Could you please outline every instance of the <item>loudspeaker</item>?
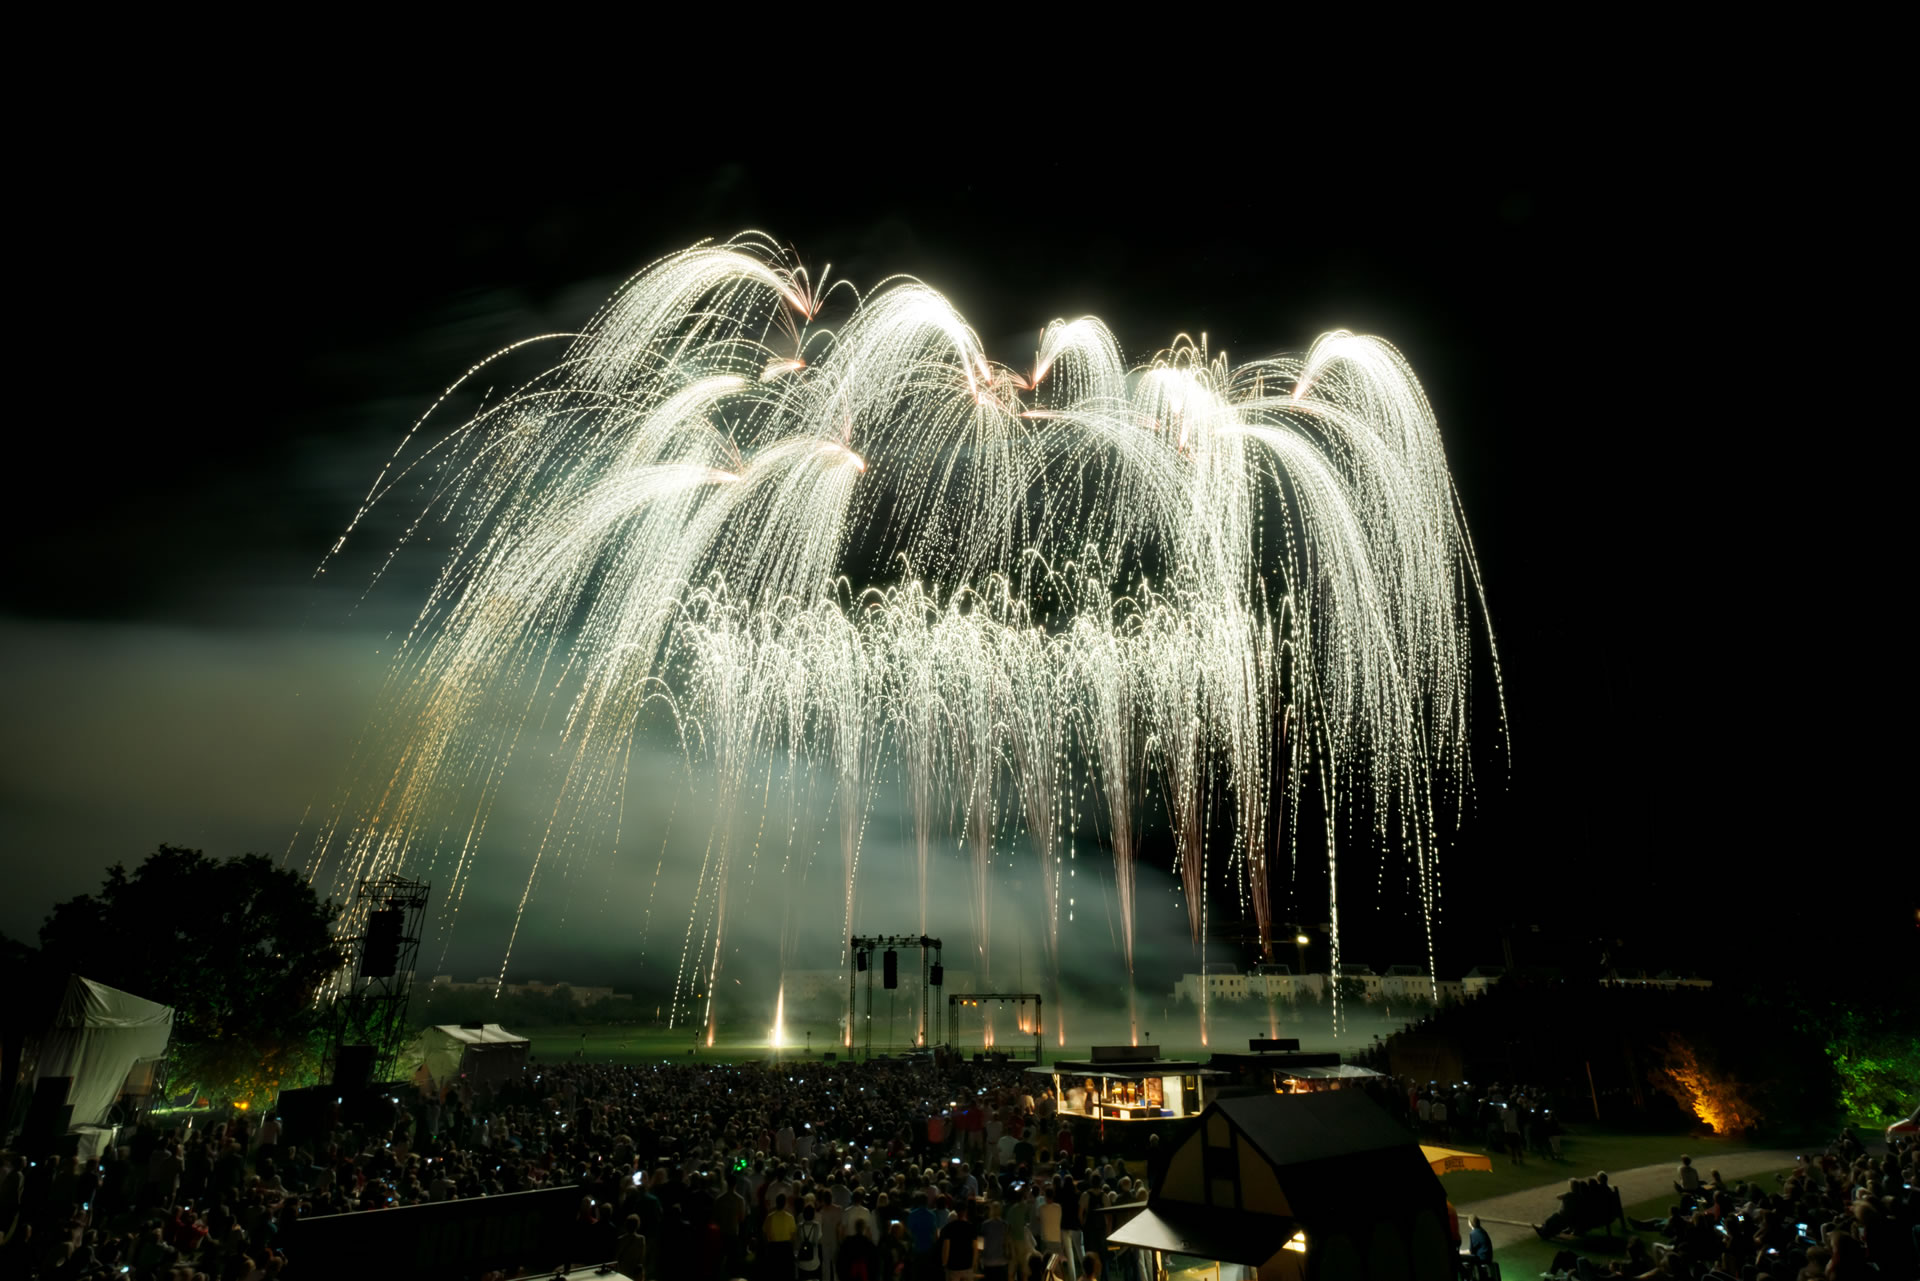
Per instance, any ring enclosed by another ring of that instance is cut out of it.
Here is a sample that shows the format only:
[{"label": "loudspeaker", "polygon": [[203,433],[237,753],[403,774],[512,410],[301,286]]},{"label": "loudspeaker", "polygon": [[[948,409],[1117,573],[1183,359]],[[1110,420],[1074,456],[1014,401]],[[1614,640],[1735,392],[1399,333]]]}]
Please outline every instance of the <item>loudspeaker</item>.
[{"label": "loudspeaker", "polygon": [[283,1125],[281,1144],[283,1151],[295,1146],[315,1143],[329,1129],[338,1094],[328,1085],[281,1090],[273,1111],[279,1115]]},{"label": "loudspeaker", "polygon": [[46,1152],[58,1138],[66,1133],[71,1123],[73,1108],[67,1101],[74,1078],[65,1076],[43,1078],[37,1081],[21,1131],[21,1143],[35,1152]]},{"label": "loudspeaker", "polygon": [[370,1045],[341,1045],[336,1052],[334,1073],[332,1087],[337,1095],[356,1094],[365,1090],[371,1083],[376,1048]]},{"label": "loudspeaker", "polygon": [[865,972],[868,968],[868,952],[863,950],[855,952],[856,968],[857,972]]},{"label": "loudspeaker", "polygon": [[359,977],[376,979],[392,977],[397,969],[405,913],[397,909],[386,909],[369,914]]},{"label": "loudspeaker", "polygon": [[929,985],[933,987],[941,987],[943,983],[944,972],[942,964],[936,962],[931,967],[929,973]]},{"label": "loudspeaker", "polygon": [[898,985],[898,955],[895,950],[889,949],[883,953],[883,987],[887,989],[896,989]]}]

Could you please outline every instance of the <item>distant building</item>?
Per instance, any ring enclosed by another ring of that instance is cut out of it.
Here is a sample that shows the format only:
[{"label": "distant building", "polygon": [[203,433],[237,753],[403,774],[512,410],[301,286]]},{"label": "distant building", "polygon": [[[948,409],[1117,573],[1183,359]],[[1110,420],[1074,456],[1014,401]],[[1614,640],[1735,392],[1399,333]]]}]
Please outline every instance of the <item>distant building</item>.
[{"label": "distant building", "polygon": [[1380,979],[1380,996],[1388,1001],[1432,1000],[1434,983],[1431,974],[1421,967],[1412,965],[1391,965]]},{"label": "distant building", "polygon": [[1256,965],[1247,979],[1249,994],[1256,999],[1293,1001],[1303,998],[1321,998],[1325,991],[1325,976],[1318,974],[1294,974],[1289,965],[1274,963]]},{"label": "distant building", "polygon": [[1469,971],[1461,982],[1464,997],[1471,998],[1484,995],[1505,976],[1505,967],[1490,966],[1488,967],[1477,967]]},{"label": "distant building", "polygon": [[1172,990],[1173,999],[1199,1005],[1203,992],[1208,1002],[1252,1000],[1263,1002],[1270,1000],[1296,1001],[1304,998],[1319,999],[1325,995],[1327,976],[1319,974],[1294,974],[1288,964],[1257,964],[1249,973],[1241,974],[1233,966],[1223,965],[1204,974],[1192,973],[1182,975]]},{"label": "distant building", "polygon": [[536,980],[502,985],[497,979],[483,977],[471,983],[456,982],[451,975],[436,975],[431,979],[430,988],[435,990],[484,992],[489,994],[500,993],[513,996],[551,996],[563,989],[567,991],[573,1004],[585,1006],[601,1000],[633,1000],[632,994],[618,993],[610,986],[579,986],[566,983],[548,984]]},{"label": "distant building", "polygon": [[1371,967],[1361,964],[1343,963],[1338,966],[1334,977],[1343,982],[1356,983],[1360,985],[1362,998],[1370,1003],[1383,999],[1384,978],[1373,971]]},{"label": "distant building", "polygon": [[475,991],[492,993],[498,990],[500,985],[497,979],[483,978],[470,982],[458,982],[450,975],[434,975],[430,981],[430,988],[451,991]]},{"label": "distant building", "polygon": [[1246,1000],[1249,995],[1248,976],[1239,974],[1233,966],[1223,965],[1216,968],[1210,967],[1205,974],[1194,973],[1184,974],[1174,987],[1172,995],[1175,1000],[1185,1000],[1198,1006],[1204,997],[1209,1002]]},{"label": "distant building", "polygon": [[1713,981],[1695,976],[1682,977],[1666,970],[1650,976],[1643,971],[1624,974],[1610,970],[1602,982],[1603,986],[1654,988],[1670,990],[1687,989],[1712,989]]},{"label": "distant building", "polygon": [[1391,965],[1381,979],[1381,998],[1386,1001],[1437,1001],[1440,1005],[1465,1000],[1466,992],[1466,980],[1434,979],[1424,967],[1412,965]]}]

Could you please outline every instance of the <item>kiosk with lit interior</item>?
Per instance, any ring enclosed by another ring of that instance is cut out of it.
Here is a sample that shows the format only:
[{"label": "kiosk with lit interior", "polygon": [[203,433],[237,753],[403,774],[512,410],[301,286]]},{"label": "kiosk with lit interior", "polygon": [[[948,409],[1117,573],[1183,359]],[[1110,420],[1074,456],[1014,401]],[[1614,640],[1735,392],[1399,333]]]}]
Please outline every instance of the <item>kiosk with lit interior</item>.
[{"label": "kiosk with lit interior", "polygon": [[1253,1039],[1246,1052],[1215,1052],[1209,1065],[1222,1071],[1236,1086],[1248,1086],[1281,1094],[1317,1092],[1332,1089],[1353,1088],[1384,1077],[1382,1073],[1356,1065],[1343,1063],[1338,1052],[1300,1052],[1298,1040]]},{"label": "kiosk with lit interior", "polygon": [[1212,1095],[1212,1082],[1222,1074],[1195,1061],[1160,1059],[1157,1046],[1093,1046],[1088,1061],[1057,1060],[1051,1065],[1027,1069],[1030,1074],[1050,1076],[1059,1114],[1105,1121],[1160,1121],[1196,1117]]},{"label": "kiosk with lit interior", "polygon": [[1146,1207],[1110,1233],[1109,1242],[1138,1249],[1147,1281],[1450,1281],[1455,1271],[1454,1249],[1449,1240],[1445,1191],[1413,1136],[1358,1090],[1286,1096],[1267,1094],[1215,1100],[1174,1148],[1153,1176]]}]

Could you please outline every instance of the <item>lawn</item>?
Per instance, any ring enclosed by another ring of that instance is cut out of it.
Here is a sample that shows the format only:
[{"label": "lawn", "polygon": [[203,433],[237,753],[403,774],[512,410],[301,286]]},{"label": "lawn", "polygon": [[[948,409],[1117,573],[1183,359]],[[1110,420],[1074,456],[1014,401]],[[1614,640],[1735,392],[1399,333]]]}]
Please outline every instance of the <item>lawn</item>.
[{"label": "lawn", "polygon": [[[737,1024],[721,1027],[715,1045],[709,1048],[693,1027],[669,1030],[643,1025],[565,1025],[545,1027],[514,1026],[510,1029],[529,1038],[538,1057],[553,1061],[574,1058],[583,1050],[588,1061],[624,1063],[670,1061],[759,1061],[774,1054],[767,1041],[769,1029],[756,1029],[746,1033]],[[837,1020],[789,1024],[784,1031],[781,1057],[806,1058],[810,1048],[814,1059],[836,1050]],[[876,1016],[872,1047],[874,1054],[902,1054],[912,1049],[912,1022],[905,1016],[890,1022]],[[1155,1039],[1164,1057],[1207,1059],[1214,1049],[1170,1037]],[[1032,1056],[1033,1037],[1007,1033],[1003,1027],[997,1048],[1024,1059]],[[1086,1057],[1088,1042],[1071,1040],[1063,1050],[1049,1039],[1043,1050],[1046,1057]],[[972,1044],[963,1040],[962,1053],[978,1052],[978,1028],[974,1028]],[[944,1037],[944,1023],[936,1026],[935,1036]],[[1333,1048],[1331,1042],[1305,1048]]]},{"label": "lawn", "polygon": [[[1558,1183],[1577,1177],[1590,1177],[1601,1170],[1622,1170],[1652,1164],[1673,1163],[1681,1151],[1691,1152],[1702,1169],[1712,1168],[1712,1153],[1742,1146],[1737,1140],[1692,1138],[1674,1134],[1654,1135],[1614,1132],[1589,1124],[1574,1124],[1562,1138],[1562,1160],[1558,1162],[1529,1154],[1526,1165],[1512,1165],[1504,1154],[1495,1153],[1492,1173],[1461,1171],[1441,1176],[1450,1198],[1457,1205]],[[1485,1150],[1470,1142],[1452,1145],[1468,1151]]]},{"label": "lawn", "polygon": [[[591,1062],[629,1064],[668,1061],[738,1062],[759,1061],[774,1057],[797,1062],[820,1059],[825,1052],[833,1052],[836,1028],[830,1024],[817,1027],[789,1027],[785,1040],[798,1043],[798,1048],[772,1049],[764,1035],[754,1041],[722,1034],[710,1048],[693,1028],[669,1030],[633,1025],[517,1027],[512,1030],[530,1039],[532,1055],[544,1063],[580,1059]],[[895,1047],[898,1052],[910,1048],[903,1044]],[[812,1051],[807,1049],[810,1030]],[[876,1043],[876,1055],[884,1048]]]},{"label": "lawn", "polygon": [[[1609,1260],[1624,1257],[1627,1248],[1626,1237],[1617,1232],[1610,1238],[1600,1230],[1571,1242],[1548,1242],[1530,1238],[1498,1248],[1495,1254],[1505,1281],[1532,1281],[1548,1269],[1555,1255],[1564,1249],[1571,1249],[1604,1265]],[[1658,1196],[1626,1206],[1629,1219],[1664,1219],[1673,1201],[1672,1196]],[[1777,1188],[1774,1171],[1748,1176],[1748,1181],[1767,1189]],[[1635,1232],[1651,1246],[1664,1240],[1658,1232]]]}]

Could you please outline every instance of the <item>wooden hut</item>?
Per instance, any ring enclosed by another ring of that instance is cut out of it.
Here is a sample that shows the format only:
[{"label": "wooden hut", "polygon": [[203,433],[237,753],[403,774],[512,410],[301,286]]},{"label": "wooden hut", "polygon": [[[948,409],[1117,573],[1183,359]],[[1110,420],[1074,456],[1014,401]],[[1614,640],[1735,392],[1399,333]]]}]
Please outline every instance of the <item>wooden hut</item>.
[{"label": "wooden hut", "polygon": [[1150,1281],[1447,1281],[1454,1275],[1455,1252],[1448,1235],[1446,1194],[1413,1136],[1358,1090],[1283,1096],[1268,1094],[1215,1100],[1161,1164],[1150,1186],[1147,1208],[1113,1231],[1109,1241],[1141,1250]]}]

